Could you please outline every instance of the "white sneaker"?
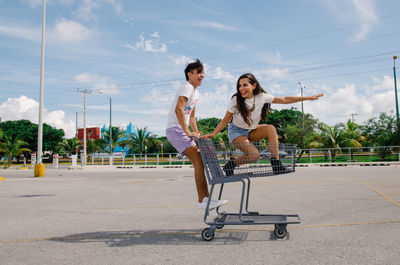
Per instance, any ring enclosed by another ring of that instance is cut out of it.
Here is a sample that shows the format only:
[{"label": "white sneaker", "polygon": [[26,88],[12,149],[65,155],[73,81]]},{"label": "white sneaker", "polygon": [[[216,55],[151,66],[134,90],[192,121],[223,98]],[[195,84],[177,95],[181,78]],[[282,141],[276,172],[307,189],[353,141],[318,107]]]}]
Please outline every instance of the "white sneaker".
[{"label": "white sneaker", "polygon": [[[226,204],[229,201],[225,200],[212,200],[210,203],[209,208],[210,210],[221,206]],[[203,208],[204,210],[207,206],[208,201],[208,197],[205,197],[201,203],[198,203],[198,208]]]}]

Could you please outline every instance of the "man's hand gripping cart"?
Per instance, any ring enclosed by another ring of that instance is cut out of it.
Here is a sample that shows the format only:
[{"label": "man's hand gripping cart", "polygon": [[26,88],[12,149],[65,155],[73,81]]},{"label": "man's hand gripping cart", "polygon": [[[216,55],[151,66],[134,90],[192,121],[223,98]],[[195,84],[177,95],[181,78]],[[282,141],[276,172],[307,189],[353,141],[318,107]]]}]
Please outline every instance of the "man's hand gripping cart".
[{"label": "man's hand gripping cart", "polygon": [[[202,231],[202,238],[207,241],[211,241],[214,237],[215,229],[221,229],[226,225],[275,225],[274,233],[277,238],[285,238],[287,234],[287,224],[300,224],[299,214],[262,214],[248,210],[250,187],[250,178],[265,177],[281,174],[291,173],[295,171],[296,147],[293,145],[281,144],[279,147],[280,160],[271,159],[269,149],[273,150],[268,144],[254,143],[258,152],[247,156],[249,159],[248,163],[237,166],[232,166],[234,157],[239,157],[242,153],[228,143],[215,141],[211,139],[195,137],[199,147],[210,189],[210,195],[204,216],[204,223],[210,226]],[[209,222],[210,211],[209,206],[214,190],[215,185],[219,184],[221,188],[217,199],[221,200],[224,184],[233,182],[242,182],[242,190],[239,213],[231,213],[221,212],[216,208],[217,217]]]}]

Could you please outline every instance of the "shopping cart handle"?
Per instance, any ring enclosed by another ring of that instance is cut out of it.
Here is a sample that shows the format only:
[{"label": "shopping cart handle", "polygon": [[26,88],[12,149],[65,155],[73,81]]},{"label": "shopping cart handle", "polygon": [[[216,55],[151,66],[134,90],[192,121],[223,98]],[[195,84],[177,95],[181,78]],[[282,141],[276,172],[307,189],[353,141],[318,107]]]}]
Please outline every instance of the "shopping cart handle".
[{"label": "shopping cart handle", "polygon": [[196,141],[200,139],[201,138],[195,135],[189,135],[189,138],[196,140]]}]

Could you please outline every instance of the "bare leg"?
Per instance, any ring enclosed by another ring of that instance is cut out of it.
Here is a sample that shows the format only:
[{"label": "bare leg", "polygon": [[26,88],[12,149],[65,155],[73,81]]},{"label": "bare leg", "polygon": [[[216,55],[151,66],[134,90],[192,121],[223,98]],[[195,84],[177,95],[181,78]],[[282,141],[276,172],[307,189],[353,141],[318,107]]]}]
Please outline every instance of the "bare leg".
[{"label": "bare leg", "polygon": [[200,153],[200,152],[197,146],[191,146],[184,151],[184,153],[188,158],[190,160],[194,167],[195,180],[198,196],[198,202],[202,202],[204,197],[209,197],[208,185],[206,179],[206,177],[204,171],[204,167]]},{"label": "bare leg", "polygon": [[269,149],[271,153],[271,157],[279,160],[279,148],[278,135],[277,135],[275,127],[273,125],[261,124],[263,125],[258,125],[257,128],[250,133],[249,138],[252,142],[261,140],[265,138],[268,138]]},{"label": "bare leg", "polygon": [[258,160],[260,156],[258,151],[256,147],[244,136],[238,136],[232,143],[234,146],[243,152],[243,154],[239,157],[235,159],[235,165],[245,164],[257,161]]}]

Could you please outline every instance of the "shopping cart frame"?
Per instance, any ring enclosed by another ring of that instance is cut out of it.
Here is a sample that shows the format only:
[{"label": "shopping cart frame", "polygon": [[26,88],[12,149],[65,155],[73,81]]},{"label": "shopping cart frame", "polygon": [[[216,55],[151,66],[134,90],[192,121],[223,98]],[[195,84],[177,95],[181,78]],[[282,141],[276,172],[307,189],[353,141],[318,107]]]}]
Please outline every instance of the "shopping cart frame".
[{"label": "shopping cart frame", "polygon": [[[213,140],[208,138],[199,138],[195,137],[197,143],[203,160],[204,168],[210,187],[210,196],[205,210],[204,221],[209,227],[202,230],[202,238],[207,241],[213,240],[216,229],[221,229],[226,225],[275,225],[274,234],[277,238],[285,238],[287,235],[287,224],[301,224],[299,215],[295,214],[261,214],[257,211],[248,211],[251,182],[250,178],[265,177],[276,175],[268,164],[254,165],[255,164],[246,165],[243,170],[239,170],[228,177],[221,167],[220,162],[226,162],[219,160]],[[232,183],[234,182],[242,182],[242,188],[239,212],[235,213],[219,212],[219,206],[216,210],[217,216],[211,220],[210,214],[211,210],[209,208],[216,185],[220,185],[218,200],[221,200],[224,186],[225,183]],[[287,173],[295,172],[296,147],[291,145],[285,149],[290,151],[286,161],[288,161],[286,167],[288,169]],[[283,144],[280,148],[285,147]]]}]

